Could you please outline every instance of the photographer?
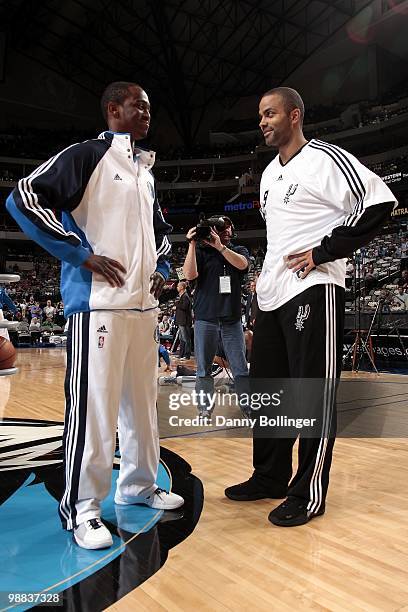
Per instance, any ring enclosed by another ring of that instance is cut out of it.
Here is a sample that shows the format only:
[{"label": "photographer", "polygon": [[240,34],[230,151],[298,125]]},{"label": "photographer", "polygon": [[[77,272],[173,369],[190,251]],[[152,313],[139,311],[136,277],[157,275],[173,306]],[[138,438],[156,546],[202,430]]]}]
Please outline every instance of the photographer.
[{"label": "photographer", "polygon": [[[220,337],[239,393],[242,381],[248,377],[244,337],[241,321],[241,285],[243,277],[248,268],[249,254],[245,246],[232,246],[233,226],[229,217],[223,216],[200,221],[199,225],[190,229],[186,235],[189,246],[183,269],[186,280],[197,280],[193,306],[195,317],[194,331],[195,335],[195,353],[197,364],[196,392],[204,391],[208,398],[214,391],[213,379],[211,375],[211,368]],[[203,416],[209,415],[208,404],[200,406],[199,412]]]}]

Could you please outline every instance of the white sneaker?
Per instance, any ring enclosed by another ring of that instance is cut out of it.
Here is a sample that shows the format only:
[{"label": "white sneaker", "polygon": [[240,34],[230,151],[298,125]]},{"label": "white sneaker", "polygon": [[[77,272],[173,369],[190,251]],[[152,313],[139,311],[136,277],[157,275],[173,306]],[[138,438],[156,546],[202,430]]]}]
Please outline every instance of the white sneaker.
[{"label": "white sneaker", "polygon": [[184,499],[180,496],[172,492],[167,492],[161,488],[157,488],[151,495],[146,498],[145,504],[152,508],[160,510],[170,510],[175,509],[181,507],[184,503]]},{"label": "white sneaker", "polygon": [[116,493],[114,501],[118,505],[123,505],[144,504],[154,509],[165,510],[172,510],[181,507],[184,503],[184,499],[180,496],[174,493],[170,492],[169,493],[159,487],[154,492],[144,500],[130,501],[132,500],[122,498]]},{"label": "white sneaker", "polygon": [[108,529],[104,525],[99,518],[94,518],[81,523],[74,531],[73,536],[76,543],[82,548],[95,550],[110,547],[113,543],[112,537]]}]

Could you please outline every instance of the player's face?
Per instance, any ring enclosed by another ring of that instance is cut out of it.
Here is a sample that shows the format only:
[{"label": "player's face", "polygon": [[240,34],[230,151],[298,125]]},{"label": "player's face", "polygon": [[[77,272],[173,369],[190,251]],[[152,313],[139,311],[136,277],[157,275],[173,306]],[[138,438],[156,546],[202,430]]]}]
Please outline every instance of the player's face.
[{"label": "player's face", "polygon": [[292,125],[290,117],[285,110],[282,98],[277,94],[272,94],[262,98],[259,107],[259,115],[260,121],[259,125],[264,136],[266,145],[278,148],[285,145],[290,141],[292,134]]},{"label": "player's face", "polygon": [[118,131],[129,132],[135,140],[140,140],[146,137],[150,123],[150,105],[148,97],[145,91],[135,85],[128,88],[129,94],[124,100],[122,105],[117,105],[116,112],[119,114],[117,126]]}]

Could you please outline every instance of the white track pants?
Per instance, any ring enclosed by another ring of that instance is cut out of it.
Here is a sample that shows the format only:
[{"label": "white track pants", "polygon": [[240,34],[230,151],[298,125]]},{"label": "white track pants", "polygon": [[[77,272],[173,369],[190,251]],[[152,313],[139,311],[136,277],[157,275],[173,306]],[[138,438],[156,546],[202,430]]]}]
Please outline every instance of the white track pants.
[{"label": "white track pants", "polygon": [[118,483],[118,492],[121,497],[138,497],[142,500],[154,490],[159,460],[159,442],[156,407],[157,387],[157,343],[154,338],[158,314],[153,310],[144,312],[130,311],[96,311],[74,314],[69,319],[67,346],[67,370],[65,382],[66,408],[64,436],[64,466],[65,490],[59,509],[63,527],[70,530],[85,521],[100,516],[100,503],[110,491],[117,425],[118,427],[121,462]]}]

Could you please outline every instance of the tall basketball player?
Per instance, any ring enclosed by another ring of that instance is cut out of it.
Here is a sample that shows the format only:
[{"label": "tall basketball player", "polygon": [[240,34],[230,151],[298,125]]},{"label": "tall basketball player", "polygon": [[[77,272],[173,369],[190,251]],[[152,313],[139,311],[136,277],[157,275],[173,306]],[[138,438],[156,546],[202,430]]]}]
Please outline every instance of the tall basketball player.
[{"label": "tall basketball player", "polygon": [[288,498],[270,513],[269,520],[278,526],[294,526],[303,524],[324,513],[336,426],[336,381],[340,376],[343,342],[345,279],[345,257],[374,238],[381,228],[396,202],[393,194],[380,178],[364,166],[352,155],[337,146],[315,139],[307,141],[303,134],[304,103],[297,91],[286,87],[278,87],[267,92],[262,96],[259,107],[260,125],[267,146],[275,147],[279,152],[263,173],[260,186],[262,209],[267,229],[267,252],[257,287],[259,309],[254,330],[250,376],[255,379],[288,378],[320,380],[324,389],[319,408],[320,422],[319,437],[300,437],[298,470],[292,479],[292,448],[296,438],[274,439],[254,436],[253,445],[254,473],[247,482],[227,488],[225,492],[230,499],[244,501],[266,498]]},{"label": "tall basketball player", "polygon": [[[117,504],[141,503],[157,509],[175,509],[184,503],[177,494],[159,489],[156,483],[159,458],[159,444],[156,408],[157,344],[155,340],[157,300],[169,271],[168,256],[171,248],[167,235],[172,228],[164,220],[157,200],[152,172],[155,156],[154,152],[138,148],[137,142],[146,137],[150,122],[150,104],[146,92],[136,83],[118,82],[109,85],[102,96],[101,107],[109,128],[96,139],[72,145],[47,161],[26,178],[21,179],[7,201],[7,208],[25,233],[62,261],[61,290],[69,323],[67,371],[65,380],[66,410],[64,438],[65,462],[65,490],[59,508],[63,528],[72,531],[78,545],[92,550],[112,545],[111,534],[101,520],[100,503],[109,494],[117,424],[121,457],[121,463],[115,498]],[[61,212],[61,222],[53,212]]]}]

